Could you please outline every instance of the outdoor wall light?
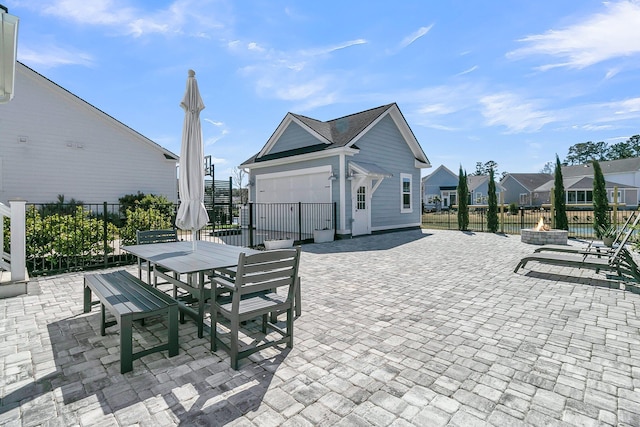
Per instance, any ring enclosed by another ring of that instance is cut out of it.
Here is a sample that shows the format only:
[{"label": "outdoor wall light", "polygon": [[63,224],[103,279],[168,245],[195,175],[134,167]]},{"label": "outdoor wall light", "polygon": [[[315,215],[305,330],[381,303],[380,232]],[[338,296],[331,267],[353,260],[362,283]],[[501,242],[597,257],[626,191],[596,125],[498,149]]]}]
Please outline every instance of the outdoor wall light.
[{"label": "outdoor wall light", "polygon": [[336,180],[337,178],[337,174],[334,172],[332,172],[330,176],[327,178],[330,180]]},{"label": "outdoor wall light", "polygon": [[4,6],[0,4],[0,103],[7,103],[13,98],[14,94],[15,67],[17,55],[17,39],[19,19],[15,16],[8,14],[8,9]]}]

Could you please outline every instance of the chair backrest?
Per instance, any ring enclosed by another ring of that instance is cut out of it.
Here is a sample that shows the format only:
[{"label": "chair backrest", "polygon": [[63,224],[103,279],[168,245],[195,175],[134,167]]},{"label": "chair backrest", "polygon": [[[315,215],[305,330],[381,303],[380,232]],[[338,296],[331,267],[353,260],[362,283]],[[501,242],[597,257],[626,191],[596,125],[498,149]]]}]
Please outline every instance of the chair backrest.
[{"label": "chair backrest", "polygon": [[631,235],[636,231],[636,227],[640,218],[640,214],[638,214],[632,225],[629,228],[624,235],[624,236],[615,250],[613,254],[609,260],[609,264],[612,265],[618,264],[621,260],[621,252],[626,250],[624,247]]},{"label": "chair backrest", "polygon": [[240,254],[235,282],[236,291],[234,295],[242,296],[241,295],[276,289],[277,287],[289,286],[289,299],[293,298],[294,285],[297,278],[300,256],[300,247],[288,249],[266,251],[256,254],[247,256],[243,253]]},{"label": "chair backrest", "polygon": [[143,230],[145,231],[137,230],[136,233],[136,238],[137,244],[146,244],[159,243],[174,242],[178,240],[177,233],[177,229],[161,229],[159,230]]},{"label": "chair backrest", "polygon": [[[627,228],[636,213],[635,211],[631,211],[631,213],[619,231],[616,235],[616,237],[613,243],[613,245],[615,245],[619,244],[623,237],[626,233],[628,231]],[[640,214],[638,214],[632,225],[633,228],[637,223],[639,218],[640,218]]]}]

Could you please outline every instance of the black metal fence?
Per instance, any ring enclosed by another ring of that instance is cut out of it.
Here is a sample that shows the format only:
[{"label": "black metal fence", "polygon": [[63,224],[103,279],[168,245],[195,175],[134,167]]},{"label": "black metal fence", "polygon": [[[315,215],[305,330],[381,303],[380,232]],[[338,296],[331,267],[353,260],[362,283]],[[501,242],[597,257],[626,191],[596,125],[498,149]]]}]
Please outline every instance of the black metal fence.
[{"label": "black metal fence", "polygon": [[[121,249],[122,245],[135,244],[135,230],[174,228],[177,205],[152,206],[147,209],[125,209],[121,204],[50,203],[46,204],[28,204],[26,212],[26,264],[30,275],[35,276],[128,264],[135,261],[133,257]],[[265,204],[250,203],[245,205],[234,205],[229,215],[211,215],[211,223],[199,231],[198,239],[246,247],[259,247],[265,240],[288,238],[300,243],[313,239],[313,229],[336,229],[336,203],[315,204],[311,203]],[[189,240],[193,237],[190,231],[179,230],[179,239]]]},{"label": "black metal fence", "polygon": [[[499,224],[499,231],[508,234],[520,234],[521,229],[535,227],[542,218],[545,225],[552,225],[551,211],[547,209],[520,209],[511,212],[506,205],[503,210],[498,212]],[[567,215],[569,226],[569,237],[591,239],[596,238],[593,224],[593,209],[577,209],[567,208]],[[422,219],[422,224],[424,228],[457,230],[458,226],[456,209],[438,212],[424,213]],[[468,230],[482,232],[488,230],[486,208],[475,209],[470,207]],[[632,211],[619,209],[610,212],[612,223],[623,225]]]}]

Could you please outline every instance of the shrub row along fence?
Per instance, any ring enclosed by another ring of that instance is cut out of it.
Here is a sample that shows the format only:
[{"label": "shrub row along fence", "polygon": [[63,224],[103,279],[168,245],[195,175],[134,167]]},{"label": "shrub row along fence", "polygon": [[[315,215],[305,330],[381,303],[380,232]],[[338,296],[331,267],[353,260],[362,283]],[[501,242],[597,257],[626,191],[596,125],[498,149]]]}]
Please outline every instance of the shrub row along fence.
[{"label": "shrub row along fence", "polygon": [[[498,213],[500,224],[499,231],[508,234],[520,234],[521,230],[535,227],[541,218],[547,226],[552,224],[551,211],[540,209],[519,209],[514,212],[509,212],[508,207],[504,206],[504,213]],[[569,237],[591,239],[596,238],[593,222],[593,210],[567,208],[567,215],[569,226]],[[458,230],[457,211],[453,210],[444,211],[425,213],[422,217],[422,224],[424,228]],[[487,216],[486,209],[482,208],[474,209],[470,208],[468,230],[480,232],[487,231]],[[619,209],[610,213],[612,223],[623,225],[632,211]]]},{"label": "shrub row along fence", "polygon": [[[122,245],[136,244],[136,230],[166,229],[174,227],[177,205],[167,205],[132,207],[115,204],[56,203],[52,204],[27,204],[26,215],[26,264],[30,275],[35,276],[129,264],[135,261],[133,257],[121,249]],[[305,203],[277,204],[260,204],[250,203],[246,205],[233,205],[232,215],[210,215],[213,221],[199,232],[199,239],[246,247],[259,247],[265,240],[287,238],[302,242],[312,239],[314,229],[336,229],[336,203],[317,204]],[[5,221],[4,242],[5,250],[9,251],[9,223]],[[187,240],[192,238],[191,232],[179,230],[180,239]]]}]

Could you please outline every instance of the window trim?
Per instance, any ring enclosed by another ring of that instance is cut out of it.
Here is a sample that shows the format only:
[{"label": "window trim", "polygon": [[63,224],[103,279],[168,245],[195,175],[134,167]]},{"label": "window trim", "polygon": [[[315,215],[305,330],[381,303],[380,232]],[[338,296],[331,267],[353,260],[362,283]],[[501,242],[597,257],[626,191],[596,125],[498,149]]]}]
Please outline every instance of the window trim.
[{"label": "window trim", "polygon": [[[413,213],[413,186],[412,184],[413,178],[412,174],[402,173],[400,175],[400,213]],[[408,194],[409,198],[409,206],[410,207],[406,208],[404,202],[404,196]],[[404,184],[406,178],[409,182],[409,191],[407,192],[404,191]]]}]

